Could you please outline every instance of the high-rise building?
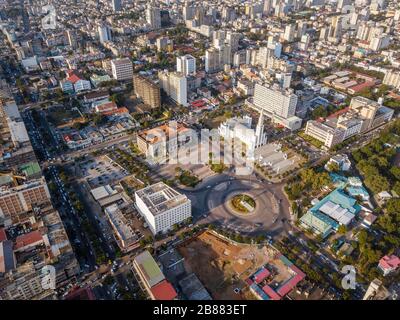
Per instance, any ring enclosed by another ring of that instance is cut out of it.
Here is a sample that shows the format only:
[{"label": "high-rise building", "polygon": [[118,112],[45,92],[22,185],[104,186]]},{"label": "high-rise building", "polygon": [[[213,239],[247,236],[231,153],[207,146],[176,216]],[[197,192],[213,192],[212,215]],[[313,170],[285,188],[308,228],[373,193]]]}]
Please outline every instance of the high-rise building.
[{"label": "high-rise building", "polygon": [[283,90],[278,86],[269,87],[257,83],[255,86],[254,97],[247,100],[247,103],[254,109],[258,110],[259,112],[263,111],[264,115],[272,119],[272,121],[280,124],[292,130],[300,129],[302,120],[295,116],[298,98],[292,89]]},{"label": "high-rise building", "polygon": [[232,61],[232,53],[231,46],[227,44],[225,44],[221,46],[219,50],[219,63],[222,67],[223,66],[227,64],[230,65]]},{"label": "high-rise building", "polygon": [[398,70],[391,70],[387,72],[386,73],[383,82],[383,84],[395,87],[396,89],[400,89],[400,71]]},{"label": "high-rise building", "polygon": [[264,68],[267,67],[268,61],[268,59],[274,55],[274,50],[271,49],[267,47],[261,47],[258,52],[257,59],[257,64]]},{"label": "high-rise building", "polygon": [[192,20],[194,18],[194,14],[195,12],[194,7],[193,7],[186,2],[182,10],[183,19],[186,21],[187,20]]},{"label": "high-rise building", "polygon": [[46,184],[44,179],[30,183],[22,185],[14,188],[5,193],[0,193],[0,217],[7,219],[14,219],[18,215],[24,212],[30,211],[36,206],[46,203],[50,201],[50,195]]},{"label": "high-rise building", "polygon": [[236,13],[234,9],[235,8],[229,7],[224,6],[222,10],[222,18],[223,20],[228,22],[232,21],[236,19]]},{"label": "high-rise building", "polygon": [[344,6],[351,5],[352,1],[350,0],[338,0],[337,5],[337,11],[341,11],[340,12],[346,7]]},{"label": "high-rise building", "polygon": [[296,94],[291,90],[284,91],[277,88],[271,88],[259,84],[255,84],[254,104],[268,112],[272,113],[285,118],[288,118],[295,115],[298,98]]},{"label": "high-rise building", "polygon": [[106,25],[101,24],[101,25],[98,26],[98,29],[99,41],[102,43],[109,41],[112,41],[111,29]]},{"label": "high-rise building", "polygon": [[160,86],[149,79],[136,73],[133,77],[133,86],[134,92],[136,96],[142,99],[144,103],[148,105],[153,108],[157,108],[161,107]]},{"label": "high-rise building", "polygon": [[238,67],[243,64],[246,64],[246,56],[247,58],[246,50],[242,50],[237,52],[233,55],[233,65],[236,67]]},{"label": "high-rise building", "polygon": [[206,50],[205,59],[205,71],[208,73],[213,73],[218,71],[221,70],[220,60],[219,56],[220,54],[218,49],[214,48],[209,48],[211,49]]},{"label": "high-rise building", "polygon": [[125,58],[121,59],[116,59],[111,61],[111,67],[113,78],[119,81],[128,80],[132,80],[133,76],[133,67],[132,63],[129,58]]},{"label": "high-rise building", "polygon": [[196,58],[190,55],[183,55],[185,56],[177,57],[177,72],[181,72],[186,76],[191,75],[196,73]]},{"label": "high-rise building", "polygon": [[272,6],[272,0],[264,0],[263,10],[263,14],[266,16],[269,16],[271,12]]},{"label": "high-rise building", "polygon": [[151,26],[152,29],[157,29],[161,28],[161,18],[160,9],[158,8],[152,7],[148,7],[146,11],[146,19],[147,23]]},{"label": "high-rise building", "polygon": [[292,42],[294,40],[295,34],[295,26],[294,24],[290,24],[285,27],[284,36],[283,35],[284,40],[289,41],[287,42]]},{"label": "high-rise building", "polygon": [[237,51],[238,51],[239,46],[239,42],[241,35],[240,33],[228,31],[226,35],[226,41],[225,39],[226,44],[230,45],[232,53],[234,53]]},{"label": "high-rise building", "polygon": [[163,37],[158,37],[156,41],[157,50],[159,51],[163,51],[167,49],[168,45],[172,40],[165,36],[161,36]]},{"label": "high-rise building", "polygon": [[69,46],[75,49],[77,46],[77,41],[76,32],[73,30],[67,30],[67,34],[68,44]]},{"label": "high-rise building", "polygon": [[161,88],[165,91],[168,96],[177,103],[184,106],[188,106],[187,99],[187,79],[183,73],[179,72],[167,72],[161,71],[163,72],[159,72],[159,76]]},{"label": "high-rise building", "polygon": [[112,0],[112,7],[114,12],[117,12],[122,10],[122,6],[121,1],[123,0]]}]

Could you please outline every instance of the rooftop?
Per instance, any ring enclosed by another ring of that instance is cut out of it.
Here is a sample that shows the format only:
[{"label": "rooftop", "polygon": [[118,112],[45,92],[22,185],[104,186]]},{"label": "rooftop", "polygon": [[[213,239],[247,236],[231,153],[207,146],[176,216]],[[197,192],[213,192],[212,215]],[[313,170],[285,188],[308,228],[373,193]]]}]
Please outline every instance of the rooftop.
[{"label": "rooftop", "polygon": [[156,143],[160,141],[160,138],[162,138],[162,141],[171,137],[176,136],[181,133],[189,129],[183,125],[184,124],[179,124],[179,123],[175,126],[171,124],[165,124],[158,127],[142,131],[139,134],[140,137],[145,140],[149,143],[152,144]]},{"label": "rooftop", "polygon": [[189,201],[190,201],[186,196],[181,194],[175,190],[162,182],[157,183],[137,191],[136,192],[136,196],[140,198],[145,204],[150,211],[154,216],[161,213],[178,206]]},{"label": "rooftop", "polygon": [[164,280],[165,278],[162,272],[154,259],[148,251],[144,251],[144,252],[140,254],[134,258],[134,261],[144,276],[149,286],[152,287]]},{"label": "rooftop", "polygon": [[177,297],[177,293],[173,287],[167,280],[162,281],[151,288],[151,291],[154,296],[155,300],[173,300]]}]

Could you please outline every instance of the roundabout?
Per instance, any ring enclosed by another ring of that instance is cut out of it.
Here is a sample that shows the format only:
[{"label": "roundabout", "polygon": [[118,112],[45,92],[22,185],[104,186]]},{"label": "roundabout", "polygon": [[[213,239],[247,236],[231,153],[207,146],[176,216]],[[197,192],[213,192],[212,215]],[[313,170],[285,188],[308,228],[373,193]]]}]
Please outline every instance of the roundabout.
[{"label": "roundabout", "polygon": [[211,223],[235,232],[250,235],[268,234],[274,236],[279,235],[286,230],[283,221],[290,219],[289,205],[282,189],[283,185],[279,184],[271,184],[260,179],[255,176],[237,176],[226,174],[212,176],[200,184],[194,189],[188,190],[181,189],[182,192],[186,194],[192,203],[192,213],[196,222],[206,224]]}]

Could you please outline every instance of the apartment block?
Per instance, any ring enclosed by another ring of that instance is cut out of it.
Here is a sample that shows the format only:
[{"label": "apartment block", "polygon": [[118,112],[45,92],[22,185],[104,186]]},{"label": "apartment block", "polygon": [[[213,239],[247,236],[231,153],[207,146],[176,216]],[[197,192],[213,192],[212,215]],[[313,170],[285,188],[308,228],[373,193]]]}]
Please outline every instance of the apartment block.
[{"label": "apartment block", "polygon": [[111,63],[111,69],[114,80],[115,79],[119,81],[127,80],[131,80],[133,77],[133,67],[132,63],[129,58],[123,58],[125,59],[120,59],[112,60]]},{"label": "apartment block", "polygon": [[169,97],[177,103],[183,106],[188,106],[187,97],[187,79],[183,73],[179,72],[166,72],[162,71],[164,72],[159,72],[158,77],[159,75],[160,83],[161,87]]},{"label": "apartment block", "polygon": [[161,107],[161,102],[160,89],[159,85],[155,83],[149,79],[136,73],[133,77],[133,87],[135,95],[143,100],[143,102],[153,108],[157,108]]}]

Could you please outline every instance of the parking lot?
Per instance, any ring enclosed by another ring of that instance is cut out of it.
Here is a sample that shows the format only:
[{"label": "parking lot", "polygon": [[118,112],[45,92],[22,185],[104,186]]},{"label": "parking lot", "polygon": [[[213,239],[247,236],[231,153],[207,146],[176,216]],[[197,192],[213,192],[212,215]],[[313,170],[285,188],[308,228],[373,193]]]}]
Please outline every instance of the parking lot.
[{"label": "parking lot", "polygon": [[80,164],[80,167],[82,175],[85,178],[92,188],[117,182],[129,174],[123,168],[119,167],[116,163],[112,163],[106,156],[99,157],[93,158]]}]

